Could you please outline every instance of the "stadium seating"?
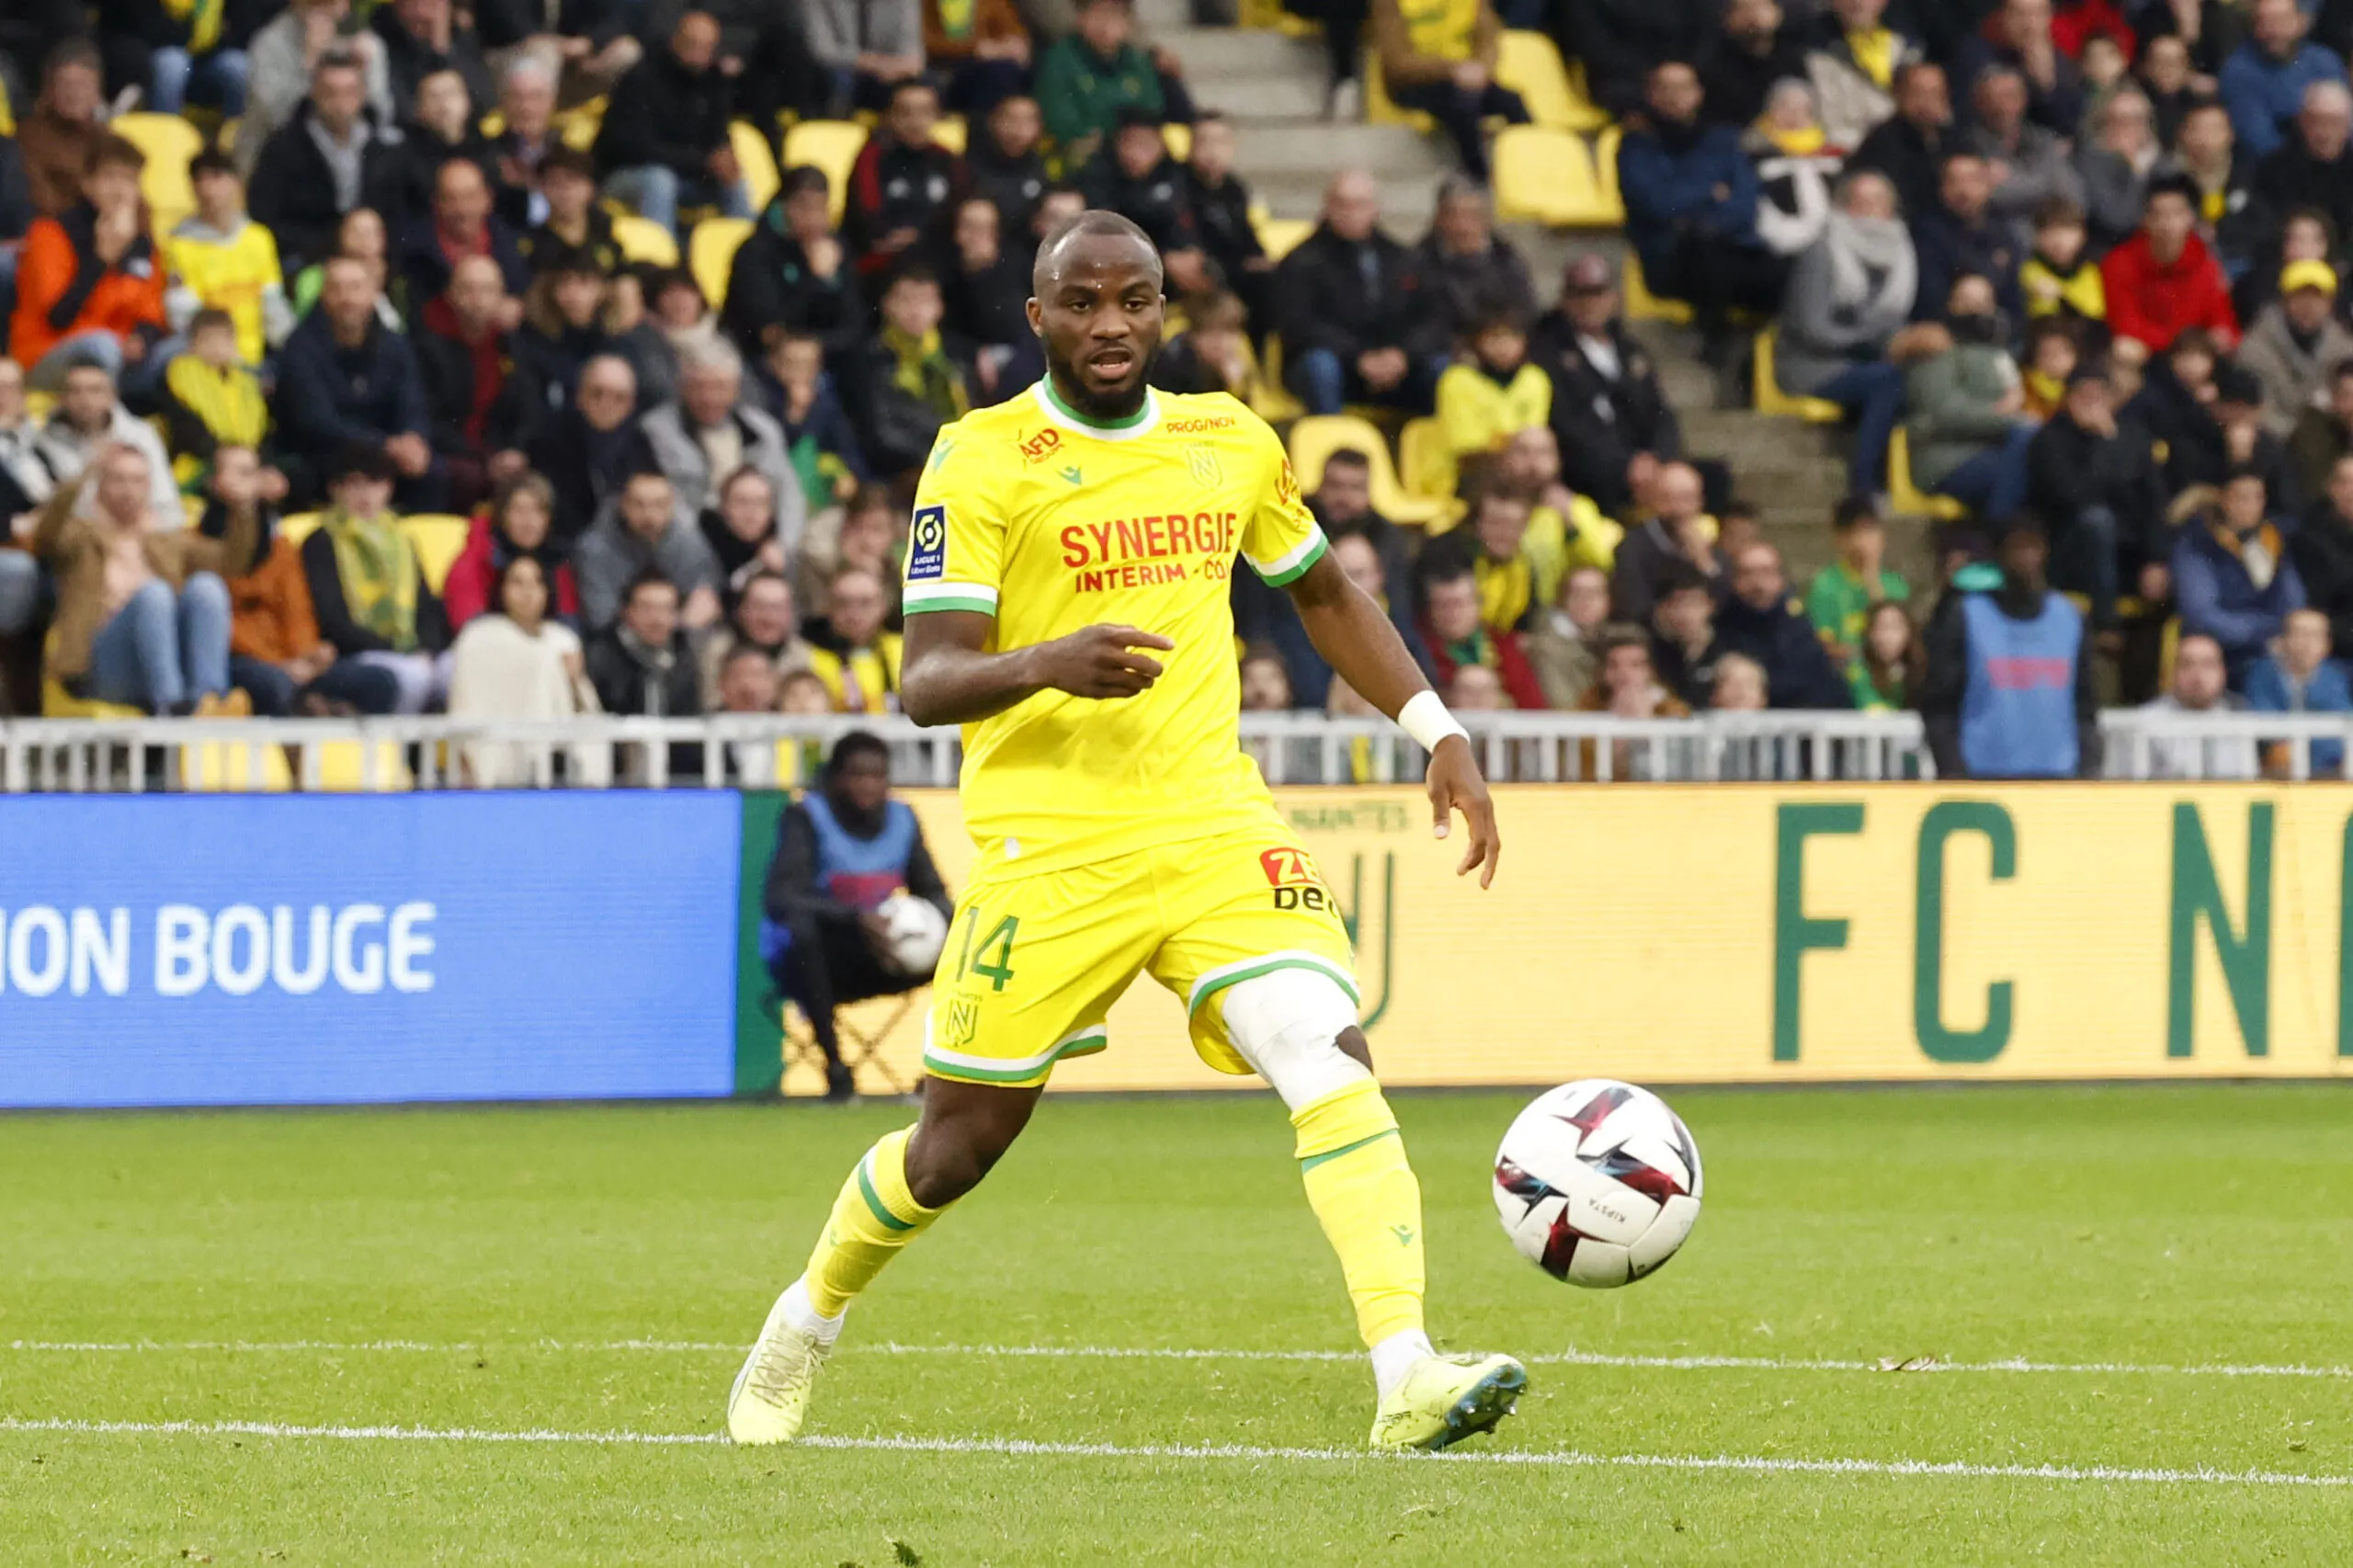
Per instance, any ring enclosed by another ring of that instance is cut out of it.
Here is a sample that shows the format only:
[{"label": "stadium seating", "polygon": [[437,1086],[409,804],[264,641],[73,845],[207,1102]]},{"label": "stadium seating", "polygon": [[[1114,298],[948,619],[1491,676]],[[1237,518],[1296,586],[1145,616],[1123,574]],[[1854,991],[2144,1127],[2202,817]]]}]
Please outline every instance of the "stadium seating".
[{"label": "stadium seating", "polygon": [[1894,431],[1888,449],[1887,466],[1890,506],[1899,515],[1928,517],[1941,521],[1960,520],[1969,515],[1966,506],[1952,497],[1924,493],[1915,487],[1910,467],[1908,432],[1900,426]]},{"label": "stadium seating", "polygon": [[1279,261],[1313,233],[1317,223],[1311,220],[1268,217],[1255,218],[1254,228],[1262,246],[1270,258]]},{"label": "stadium seating", "polygon": [[632,213],[617,212],[610,215],[614,237],[624,257],[630,261],[673,267],[678,263],[679,254],[676,239],[668,229],[660,223]]},{"label": "stadium seating", "polygon": [[934,139],[939,145],[961,156],[968,151],[970,131],[966,120],[961,116],[943,116],[934,128]]},{"label": "stadium seating", "polygon": [[155,233],[165,234],[194,210],[197,203],[188,171],[190,161],[204,149],[204,138],[195,126],[180,117],[146,113],[132,113],[116,117],[108,127],[139,148],[146,161],[141,178],[142,194],[150,208]]},{"label": "stadium seating", "polygon": [[1255,413],[1269,423],[1279,426],[1300,418],[1306,413],[1304,407],[1283,383],[1282,347],[1279,337],[1269,333],[1265,341],[1261,373],[1250,405]]},{"label": "stadium seating", "polygon": [[699,288],[714,311],[723,304],[734,254],[755,227],[750,220],[713,218],[699,222],[689,237],[688,266]]},{"label": "stadium seating", "polygon": [[1434,416],[1408,420],[1400,432],[1398,442],[1399,480],[1404,490],[1419,499],[1438,503],[1446,509],[1432,528],[1457,522],[1465,507],[1455,494],[1459,468],[1446,439],[1442,425]]},{"label": "stadium seating", "polygon": [[1556,227],[1620,228],[1625,222],[1624,207],[1613,185],[1605,186],[1583,137],[1566,131],[1530,125],[1505,127],[1493,146],[1496,214],[1504,222],[1534,222]]},{"label": "stadium seating", "polygon": [[142,709],[77,697],[50,673],[54,658],[54,631],[44,642],[42,653],[41,706],[43,717],[55,719],[137,720],[147,716]]},{"label": "stadium seating", "polygon": [[1320,484],[1324,464],[1333,452],[1347,447],[1363,451],[1370,461],[1371,500],[1375,510],[1393,522],[1411,526],[1430,524],[1448,513],[1449,502],[1410,494],[1400,482],[1391,461],[1387,439],[1372,422],[1353,415],[1301,417],[1291,428],[1289,448],[1293,468],[1302,490],[1312,494]]},{"label": "stadium seating", "polygon": [[1661,299],[1652,295],[1647,288],[1638,256],[1630,249],[1624,256],[1620,284],[1623,312],[1629,320],[1655,320],[1687,325],[1694,319],[1691,308],[1683,301]]},{"label": "stadium seating", "polygon": [[1386,91],[1377,51],[1366,49],[1359,76],[1361,85],[1364,119],[1369,123],[1405,124],[1427,135],[1436,134],[1436,121],[1427,113],[1404,108],[1390,98]]},{"label": "stadium seating", "polygon": [[768,140],[752,123],[740,119],[730,123],[731,146],[743,175],[752,210],[757,214],[776,195],[780,184],[779,171]]},{"label": "stadium seating", "polygon": [[471,519],[463,516],[422,514],[400,517],[399,526],[415,551],[427,585],[437,596],[440,594],[452,565],[463,551],[471,531]]},{"label": "stadium seating", "polygon": [[832,217],[838,223],[845,209],[848,176],[869,135],[866,128],[854,122],[835,120],[803,120],[792,126],[784,135],[784,166],[813,165],[824,173],[829,182]]},{"label": "stadium seating", "polygon": [[1542,32],[1511,28],[1501,35],[1496,71],[1497,84],[1520,95],[1536,126],[1579,133],[1592,133],[1610,124],[1608,116],[1584,94],[1581,76],[1572,79],[1552,40]]},{"label": "stadium seating", "polygon": [[1754,407],[1761,415],[1793,417],[1818,424],[1840,424],[1844,413],[1838,404],[1824,399],[1787,393],[1779,386],[1774,369],[1778,325],[1768,325],[1756,335],[1753,353]]}]

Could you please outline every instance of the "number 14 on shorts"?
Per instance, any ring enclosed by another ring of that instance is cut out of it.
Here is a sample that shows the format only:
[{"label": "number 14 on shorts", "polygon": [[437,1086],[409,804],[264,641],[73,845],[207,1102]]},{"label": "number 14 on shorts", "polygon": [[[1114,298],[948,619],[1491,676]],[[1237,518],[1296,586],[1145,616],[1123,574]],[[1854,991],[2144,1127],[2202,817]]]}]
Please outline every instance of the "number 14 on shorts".
[{"label": "number 14 on shorts", "polygon": [[1006,915],[998,919],[983,937],[980,936],[985,916],[977,907],[970,911],[953,979],[960,983],[968,972],[991,980],[993,990],[1001,993],[1014,977],[1012,952],[1019,924],[1017,916]]}]

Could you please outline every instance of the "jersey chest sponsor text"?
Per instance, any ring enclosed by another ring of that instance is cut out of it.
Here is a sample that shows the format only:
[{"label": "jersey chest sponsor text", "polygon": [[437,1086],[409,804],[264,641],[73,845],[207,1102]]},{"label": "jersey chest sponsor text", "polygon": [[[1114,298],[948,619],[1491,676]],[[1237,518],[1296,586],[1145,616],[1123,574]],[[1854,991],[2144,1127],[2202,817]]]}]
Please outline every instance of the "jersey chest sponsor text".
[{"label": "jersey chest sponsor text", "polygon": [[1239,543],[1240,519],[1234,510],[1202,510],[1067,523],[1058,529],[1062,565],[1069,570],[1071,590],[1081,593],[1124,589],[1200,579],[1226,581]]}]

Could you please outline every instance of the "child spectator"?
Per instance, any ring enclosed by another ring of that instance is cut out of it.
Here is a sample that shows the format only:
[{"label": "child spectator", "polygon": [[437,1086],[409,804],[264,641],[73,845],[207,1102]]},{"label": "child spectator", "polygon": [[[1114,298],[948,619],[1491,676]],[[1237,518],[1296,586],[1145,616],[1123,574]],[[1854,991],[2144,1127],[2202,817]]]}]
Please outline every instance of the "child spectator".
[{"label": "child spectator", "polygon": [[623,256],[613,233],[611,219],[597,201],[595,165],[587,153],[561,144],[548,153],[539,166],[539,188],[547,207],[544,220],[517,239],[517,250],[535,277],[563,267],[584,267],[601,277],[609,277],[622,266]]},{"label": "child spectator", "polygon": [[346,712],[385,714],[393,711],[399,697],[399,682],[390,671],[342,659],[320,633],[298,546],[278,530],[276,510],[262,487],[266,472],[250,446],[223,445],[214,455],[208,483],[209,498],[199,527],[205,537],[224,541],[236,517],[250,509],[256,520],[256,551],[251,569],[226,581],[231,606],[230,676],[234,687],[245,693],[256,714],[266,717]]},{"label": "child spectator", "polygon": [[1884,599],[1870,609],[1862,636],[1855,653],[1846,663],[1846,676],[1855,709],[1864,712],[1904,711],[1915,707],[1923,666],[1917,632],[1905,604]]},{"label": "child spectator", "polygon": [[2073,324],[2060,317],[2045,317],[2033,323],[2028,331],[2021,381],[2024,413],[2036,419],[2047,420],[2063,405],[2069,381],[2081,357]]},{"label": "child spectator", "polygon": [[540,589],[548,605],[544,612],[573,621],[579,614],[577,588],[564,551],[552,536],[554,492],[547,478],[528,471],[505,481],[493,494],[489,507],[472,519],[466,545],[450,568],[443,585],[444,611],[451,629],[461,631],[477,617],[494,608],[496,586],[507,565],[518,558],[530,557],[540,567]]},{"label": "child spectator", "polygon": [[232,616],[223,576],[242,572],[253,557],[257,524],[251,506],[240,508],[218,540],[187,528],[175,496],[168,518],[155,514],[147,457],[122,444],[108,444],[80,482],[61,483],[42,513],[30,546],[55,585],[55,606],[46,671],[70,691],[96,700],[139,707],[157,715],[247,713],[251,708],[232,689],[229,667]]},{"label": "child spectator", "polygon": [[1524,552],[1529,514],[1528,503],[1500,487],[1487,486],[1473,494],[1464,524],[1425,548],[1426,567],[1445,574],[1467,563],[1478,585],[1483,624],[1499,632],[1523,631],[1545,599],[1537,591],[1537,578]]},{"label": "child spectator", "polygon": [[2046,201],[2034,214],[2032,246],[2018,274],[2028,316],[2104,322],[2106,314],[2105,290],[2100,267],[2086,253],[2087,233],[2081,207],[2063,198]]},{"label": "child spectator", "polygon": [[301,544],[302,563],[322,634],[341,657],[390,672],[400,684],[395,710],[404,715],[421,712],[447,690],[449,631],[441,603],[426,585],[415,551],[390,509],[395,472],[392,460],[378,448],[355,444],[327,467],[330,507],[317,528]]},{"label": "child spectator", "polygon": [[[2328,617],[2315,608],[2300,608],[2286,616],[2276,653],[2254,664],[2246,681],[2247,707],[2254,711],[2353,713],[2353,687],[2343,666],[2331,657],[2331,633]],[[2311,742],[2309,758],[2311,774],[2336,777],[2343,771],[2345,752],[2342,741]],[[2269,770],[2281,776],[2289,772],[2287,750],[2296,743],[2281,742],[2274,749]]]},{"label": "child spectator", "polygon": [[[236,328],[226,311],[208,308],[198,311],[188,325],[187,350],[175,357],[165,368],[160,398],[176,483],[186,491],[200,492],[216,449],[225,446],[260,452],[271,428],[269,412],[259,379],[240,360]],[[263,493],[269,501],[282,499],[288,487],[283,475],[269,468],[261,482]]]},{"label": "child spectator", "polygon": [[1449,709],[1459,711],[1489,711],[1506,710],[1513,707],[1496,670],[1482,665],[1467,665],[1457,668],[1446,689]]},{"label": "child spectator", "polygon": [[17,259],[15,313],[9,339],[10,356],[28,368],[34,390],[56,391],[72,365],[89,361],[120,376],[126,364],[138,364],[165,333],[165,269],[146,232],[139,179],[145,159],[137,147],[109,132],[92,143],[81,181],[82,200],[63,212],[33,222]]},{"label": "child spectator", "polygon": [[1712,666],[1712,682],[1707,706],[1712,711],[1764,711],[1769,705],[1769,681],[1766,669],[1755,660],[1737,653],[1725,654]]},{"label": "child spectator", "polygon": [[1076,29],[1044,51],[1039,63],[1034,94],[1043,110],[1045,128],[1055,143],[1065,168],[1081,167],[1112,129],[1123,109],[1140,109],[1159,121],[1188,122],[1194,118],[1191,103],[1179,77],[1181,67],[1174,55],[1162,49],[1146,50],[1136,42],[1131,0],[1084,0],[1077,9]]},{"label": "child spectator", "polygon": [[1857,656],[1872,609],[1881,603],[1902,603],[1910,599],[1910,586],[1902,574],[1884,565],[1886,528],[1875,504],[1869,497],[1854,496],[1839,503],[1832,523],[1836,561],[1817,573],[1807,590],[1805,606],[1808,619],[1836,661],[1843,664]]},{"label": "child spectator", "polygon": [[199,307],[226,311],[235,328],[235,352],[248,366],[260,367],[270,351],[282,343],[294,325],[294,312],[287,297],[275,237],[245,212],[244,186],[230,157],[210,149],[190,161],[189,171],[198,205],[196,213],[177,223],[165,244],[165,255],[177,281],[166,293],[166,307],[176,329],[184,332]]},{"label": "child spectator", "polygon": [[1546,372],[1528,360],[1525,322],[1515,314],[1495,312],[1473,322],[1468,337],[1472,361],[1451,366],[1438,377],[1436,396],[1437,415],[1445,435],[1448,449],[1457,462],[1472,454],[1499,452],[1521,431],[1549,427],[1552,388]]}]

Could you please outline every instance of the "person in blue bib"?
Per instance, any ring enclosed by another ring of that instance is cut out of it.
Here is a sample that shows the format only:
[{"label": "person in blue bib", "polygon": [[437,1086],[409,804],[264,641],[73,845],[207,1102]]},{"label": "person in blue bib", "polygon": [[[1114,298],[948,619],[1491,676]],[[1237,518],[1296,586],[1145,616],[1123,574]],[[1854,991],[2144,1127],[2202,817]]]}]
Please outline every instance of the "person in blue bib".
[{"label": "person in blue bib", "polygon": [[2052,778],[2097,776],[2098,737],[2086,619],[2072,602],[2047,585],[2049,543],[2040,520],[2022,514],[2003,525],[1996,550],[1996,568],[1974,563],[1957,572],[1927,631],[1926,681],[1920,701],[1923,722],[1940,778]]},{"label": "person in blue bib", "polygon": [[952,905],[912,808],[890,797],[889,748],[870,732],[851,732],[839,740],[822,771],[819,790],[806,793],[780,815],[777,846],[765,882],[762,951],[780,993],[804,1011],[827,1064],[827,1099],[847,1100],[853,1093],[852,1071],[843,1060],[834,1010],[846,1003],[910,991],[929,982],[929,969],[913,972],[893,962],[884,943],[883,903],[902,892],[934,905],[945,928]]}]

